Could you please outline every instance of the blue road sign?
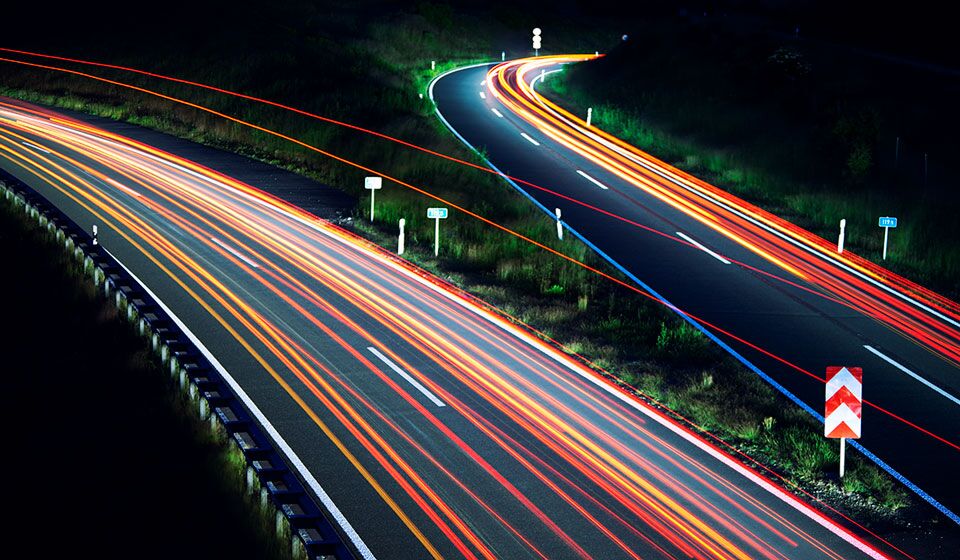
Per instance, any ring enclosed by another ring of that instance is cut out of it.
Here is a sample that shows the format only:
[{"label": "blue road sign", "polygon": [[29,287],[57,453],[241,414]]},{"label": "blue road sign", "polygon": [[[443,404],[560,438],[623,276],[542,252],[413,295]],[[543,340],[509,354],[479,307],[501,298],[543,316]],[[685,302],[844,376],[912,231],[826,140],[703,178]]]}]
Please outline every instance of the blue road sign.
[{"label": "blue road sign", "polygon": [[879,217],[879,227],[897,228],[897,217]]},{"label": "blue road sign", "polygon": [[448,216],[448,208],[428,208],[427,213],[428,219],[446,219]]}]

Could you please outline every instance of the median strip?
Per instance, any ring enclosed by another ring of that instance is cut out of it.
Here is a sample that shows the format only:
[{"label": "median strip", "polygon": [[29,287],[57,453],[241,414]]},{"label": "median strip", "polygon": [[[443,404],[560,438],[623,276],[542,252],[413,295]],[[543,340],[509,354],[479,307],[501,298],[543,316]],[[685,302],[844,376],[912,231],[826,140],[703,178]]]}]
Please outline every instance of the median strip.
[{"label": "median strip", "polygon": [[398,366],[374,347],[369,347],[366,349],[379,359],[391,369],[402,377],[438,407],[446,407],[445,403],[437,397],[413,377]]}]

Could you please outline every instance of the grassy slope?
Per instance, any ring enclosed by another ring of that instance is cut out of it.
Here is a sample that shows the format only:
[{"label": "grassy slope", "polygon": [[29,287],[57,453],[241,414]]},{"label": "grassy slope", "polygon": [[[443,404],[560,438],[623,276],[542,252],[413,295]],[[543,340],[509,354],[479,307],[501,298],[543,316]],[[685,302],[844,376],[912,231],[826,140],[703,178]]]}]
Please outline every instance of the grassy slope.
[{"label": "grassy slope", "polygon": [[[830,240],[836,237],[839,219],[847,218],[847,248],[879,262],[883,231],[876,226],[878,216],[899,216],[901,226],[892,231],[887,267],[956,298],[960,295],[960,223],[954,218],[960,195],[952,186],[957,174],[950,168],[952,155],[960,148],[953,133],[960,124],[960,113],[955,108],[958,77],[884,59],[815,39],[799,41],[762,32],[756,22],[740,22],[736,18],[694,19],[665,17],[646,21],[628,41],[602,60],[570,69],[547,84],[553,94],[580,113],[594,106],[594,123],[661,158],[766,207]],[[925,183],[922,154],[929,153],[929,177]],[[901,141],[899,162],[895,161],[896,137]]]},{"label": "grassy slope", "polygon": [[[444,225],[444,255],[436,262],[429,250],[433,232],[422,216],[430,201],[388,183],[378,196],[378,217],[388,223],[407,217],[409,258],[457,282],[589,358],[650,398],[668,405],[834,503],[890,513],[911,500],[876,469],[853,457],[843,487],[860,497],[850,500],[829,477],[838,463],[836,448],[820,438],[818,425],[704,339],[662,309],[513,239],[454,213]],[[506,27],[525,39],[530,22],[510,10],[455,12],[433,3],[402,10],[383,2],[367,2],[333,12],[313,3],[288,4],[282,11],[234,13],[232,21],[195,39],[184,32],[184,42],[171,40],[162,59],[133,51],[117,54],[93,43],[85,52],[63,51],[137,66],[235,89],[367,126],[466,159],[473,158],[432,118],[430,107],[416,96],[430,76],[429,59],[439,59],[437,72],[453,62],[481,59],[510,41],[489,41]],[[534,213],[527,202],[490,177],[326,125],[248,103],[144,79],[138,83],[217,108],[292,135],[413,182],[554,247],[553,224]],[[71,107],[137,123],[281,164],[353,192],[359,192],[363,174],[294,147],[188,109],[78,79],[0,66],[0,93]],[[585,45],[563,38],[576,33],[540,20],[560,46],[581,51]],[[390,248],[395,242],[392,229],[363,228],[365,233]],[[597,264],[582,245],[568,242],[562,247],[570,256]],[[115,72],[97,71],[104,76],[122,76]]]}]

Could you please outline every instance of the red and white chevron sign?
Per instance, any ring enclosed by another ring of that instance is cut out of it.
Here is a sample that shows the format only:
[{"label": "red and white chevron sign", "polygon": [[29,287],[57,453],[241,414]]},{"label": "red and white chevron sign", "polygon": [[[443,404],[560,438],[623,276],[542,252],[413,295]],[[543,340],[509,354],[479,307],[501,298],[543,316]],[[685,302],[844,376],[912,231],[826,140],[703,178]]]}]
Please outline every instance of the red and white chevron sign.
[{"label": "red and white chevron sign", "polygon": [[827,367],[826,376],[825,436],[829,438],[859,438],[861,434],[862,384],[862,369],[858,367],[838,367],[833,366]]}]

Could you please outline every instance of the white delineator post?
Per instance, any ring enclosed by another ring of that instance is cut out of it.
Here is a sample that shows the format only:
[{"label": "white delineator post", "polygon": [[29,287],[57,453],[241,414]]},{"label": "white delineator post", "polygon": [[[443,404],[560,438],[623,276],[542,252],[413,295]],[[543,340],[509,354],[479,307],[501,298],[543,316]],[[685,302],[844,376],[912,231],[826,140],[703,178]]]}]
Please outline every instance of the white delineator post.
[{"label": "white delineator post", "polygon": [[399,221],[398,251],[398,255],[403,255],[405,248],[405,219],[401,218]]},{"label": "white delineator post", "polygon": [[555,209],[556,215],[556,224],[558,239],[561,240],[563,239],[563,231],[561,215],[561,211],[560,207]]},{"label": "white delineator post", "polygon": [[586,127],[587,126],[591,126],[592,116],[592,107],[591,107],[587,109]]},{"label": "white delineator post", "polygon": [[382,189],[382,178],[378,176],[366,177],[364,183],[364,188],[371,191],[370,212],[370,219],[371,223],[374,221],[375,195],[376,190]]},{"label": "white delineator post", "polygon": [[435,70],[436,68],[436,61],[431,61],[431,70]]},{"label": "white delineator post", "polygon": [[541,47],[541,29],[537,27],[532,30],[533,35],[532,40],[532,45],[535,52],[535,56],[539,56],[539,51]]},{"label": "white delineator post", "polygon": [[501,61],[505,61],[505,51],[502,51],[501,54]]},{"label": "white delineator post", "polygon": [[427,208],[427,215],[428,219],[435,219],[435,244],[434,250],[435,256],[438,256],[439,250],[439,224],[441,219],[446,219],[448,216],[448,208]]},{"label": "white delineator post", "polygon": [[842,254],[844,246],[845,232],[846,220],[841,218],[840,223],[840,233],[839,233],[837,249],[838,254]]},{"label": "white delineator post", "polygon": [[95,223],[92,227],[92,245],[96,246],[99,244],[98,237],[98,227]]}]

